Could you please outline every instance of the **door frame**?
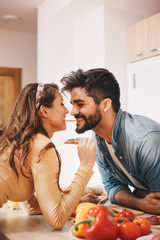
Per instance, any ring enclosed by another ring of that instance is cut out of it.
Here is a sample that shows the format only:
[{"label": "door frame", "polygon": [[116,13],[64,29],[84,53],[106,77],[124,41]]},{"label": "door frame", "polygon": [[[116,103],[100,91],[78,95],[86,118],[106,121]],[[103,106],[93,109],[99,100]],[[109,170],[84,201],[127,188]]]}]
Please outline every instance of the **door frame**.
[{"label": "door frame", "polygon": [[15,89],[15,100],[14,98],[15,102],[21,90],[21,84],[22,86],[21,79],[22,72],[21,68],[12,68],[4,67],[0,67],[0,75],[3,76],[12,76],[14,81]]}]

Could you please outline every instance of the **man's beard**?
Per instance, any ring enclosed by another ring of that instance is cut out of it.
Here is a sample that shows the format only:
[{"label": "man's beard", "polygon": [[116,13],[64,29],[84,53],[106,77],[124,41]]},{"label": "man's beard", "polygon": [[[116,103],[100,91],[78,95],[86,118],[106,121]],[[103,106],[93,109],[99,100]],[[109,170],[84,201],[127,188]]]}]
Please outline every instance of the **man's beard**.
[{"label": "man's beard", "polygon": [[97,106],[95,113],[91,114],[88,118],[88,121],[87,118],[83,115],[79,115],[75,116],[75,118],[79,117],[84,119],[85,121],[84,125],[80,128],[77,127],[76,130],[77,133],[83,133],[88,130],[90,130],[97,126],[97,125],[101,120],[101,113],[99,108]]}]

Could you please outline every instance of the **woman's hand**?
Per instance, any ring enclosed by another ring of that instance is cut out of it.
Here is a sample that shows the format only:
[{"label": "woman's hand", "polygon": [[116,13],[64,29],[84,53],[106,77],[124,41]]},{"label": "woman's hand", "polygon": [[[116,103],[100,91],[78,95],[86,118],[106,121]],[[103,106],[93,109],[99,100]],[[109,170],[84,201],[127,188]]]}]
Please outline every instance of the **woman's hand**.
[{"label": "woman's hand", "polygon": [[97,195],[89,193],[87,194],[85,194],[85,195],[81,197],[80,202],[88,202],[97,204],[98,203],[100,199]]},{"label": "woman's hand", "polygon": [[78,150],[78,155],[81,162],[81,164],[83,164],[91,168],[93,168],[96,158],[96,143],[94,143],[90,140],[92,139],[86,138],[80,138],[79,141],[77,148]]}]

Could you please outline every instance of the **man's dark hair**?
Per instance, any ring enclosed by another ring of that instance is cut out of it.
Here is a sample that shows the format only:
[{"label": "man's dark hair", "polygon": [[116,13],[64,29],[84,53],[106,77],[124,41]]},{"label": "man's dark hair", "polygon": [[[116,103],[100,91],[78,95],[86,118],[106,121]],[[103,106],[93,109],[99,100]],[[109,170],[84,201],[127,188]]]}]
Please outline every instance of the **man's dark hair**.
[{"label": "man's dark hair", "polygon": [[90,97],[92,97],[97,105],[104,99],[109,97],[112,101],[112,106],[114,111],[117,113],[120,107],[120,90],[119,85],[113,74],[106,69],[100,68],[94,68],[96,69],[91,69],[87,71],[83,71],[82,69],[79,69],[75,72],[72,71],[70,74],[64,76],[61,80],[61,81],[64,86],[62,89],[62,92],[67,91],[71,92],[72,89],[75,88],[79,87],[85,89],[86,94]]}]

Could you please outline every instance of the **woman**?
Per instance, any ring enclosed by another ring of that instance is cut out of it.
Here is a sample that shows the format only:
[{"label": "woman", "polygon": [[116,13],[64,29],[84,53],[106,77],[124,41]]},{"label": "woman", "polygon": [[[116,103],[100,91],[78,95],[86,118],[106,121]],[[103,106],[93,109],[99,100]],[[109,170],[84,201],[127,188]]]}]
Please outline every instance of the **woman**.
[{"label": "woman", "polygon": [[[8,200],[20,202],[27,200],[32,214],[42,213],[49,224],[56,229],[61,229],[79,202],[85,188],[93,172],[92,168],[95,162],[96,155],[95,150],[95,144],[91,140],[86,138],[80,139],[78,146],[78,154],[81,163],[69,188],[64,193],[59,186],[59,177],[61,165],[60,157],[54,145],[50,140],[54,132],[60,131],[66,129],[65,117],[69,110],[64,106],[62,97],[56,84],[41,84],[33,83],[26,86],[22,91],[16,102],[15,106],[7,124],[1,129],[0,136],[0,208]],[[36,192],[36,198],[34,194]]]}]

